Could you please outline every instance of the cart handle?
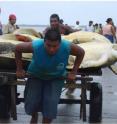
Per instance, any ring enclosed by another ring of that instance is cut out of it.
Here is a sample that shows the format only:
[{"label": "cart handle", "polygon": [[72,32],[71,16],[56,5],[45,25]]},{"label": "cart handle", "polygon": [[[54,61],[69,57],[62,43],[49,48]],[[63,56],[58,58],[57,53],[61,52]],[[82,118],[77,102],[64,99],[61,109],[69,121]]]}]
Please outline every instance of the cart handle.
[{"label": "cart handle", "polygon": [[[75,80],[78,81],[76,80],[89,81],[93,81],[93,78],[91,77],[84,76],[78,77],[77,74]],[[16,77],[16,73],[12,72],[0,72],[0,75],[7,76],[11,76]],[[57,79],[66,80],[68,78],[64,77],[59,77],[61,78],[54,78]],[[31,74],[27,74],[26,72],[26,77],[27,79],[30,75]]]}]

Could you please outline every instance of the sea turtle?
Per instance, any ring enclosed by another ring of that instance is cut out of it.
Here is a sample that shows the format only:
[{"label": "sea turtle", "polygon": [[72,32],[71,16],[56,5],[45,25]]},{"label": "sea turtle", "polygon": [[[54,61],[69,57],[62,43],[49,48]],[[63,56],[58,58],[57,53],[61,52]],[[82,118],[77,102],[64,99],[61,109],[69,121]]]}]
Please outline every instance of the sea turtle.
[{"label": "sea turtle", "polygon": [[[72,40],[77,39],[79,42],[79,44],[77,44],[85,50],[85,55],[82,63],[81,64],[80,68],[100,67],[110,66],[117,61],[117,45],[115,44],[110,43],[110,41],[106,38],[103,36],[96,33],[88,32],[84,32],[80,31],[82,32],[76,32],[67,36],[63,36],[64,39],[69,37],[69,41],[71,36],[72,36],[71,41],[74,41]],[[5,39],[0,38],[0,51],[1,53],[3,47],[1,47],[5,45],[9,49],[5,48],[7,52],[3,56],[3,54],[0,54],[0,56],[4,57],[6,56],[7,58],[11,56],[11,58],[14,58],[14,54],[12,50],[16,44],[21,43],[21,41],[11,40]],[[69,59],[67,68],[71,68],[73,67],[74,59],[75,59],[74,56],[70,56]],[[31,54],[25,54],[23,55],[24,59],[30,60],[32,56]],[[10,51],[10,47],[12,52],[9,52],[7,51]],[[27,35],[29,35],[28,32]]]}]

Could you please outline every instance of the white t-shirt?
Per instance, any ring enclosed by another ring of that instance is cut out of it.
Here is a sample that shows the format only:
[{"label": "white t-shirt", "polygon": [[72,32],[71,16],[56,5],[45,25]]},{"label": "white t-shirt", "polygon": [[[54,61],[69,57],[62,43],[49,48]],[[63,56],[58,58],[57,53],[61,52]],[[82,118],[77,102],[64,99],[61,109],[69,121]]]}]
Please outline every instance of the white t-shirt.
[{"label": "white t-shirt", "polygon": [[94,32],[94,30],[93,26],[88,26],[90,25],[86,26],[86,27],[85,31],[92,32]]},{"label": "white t-shirt", "polygon": [[77,25],[73,27],[75,28],[73,29],[82,30],[82,28],[78,25]]}]

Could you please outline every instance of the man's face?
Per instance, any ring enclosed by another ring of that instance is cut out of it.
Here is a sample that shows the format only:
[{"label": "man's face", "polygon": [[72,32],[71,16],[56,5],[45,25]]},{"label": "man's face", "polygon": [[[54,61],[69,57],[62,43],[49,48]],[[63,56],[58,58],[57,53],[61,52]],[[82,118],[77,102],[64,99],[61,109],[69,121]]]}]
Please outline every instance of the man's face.
[{"label": "man's face", "polygon": [[113,21],[110,21],[110,24],[113,24]]},{"label": "man's face", "polygon": [[9,20],[12,25],[14,25],[16,23],[16,19],[11,19]]},{"label": "man's face", "polygon": [[45,46],[45,48],[48,54],[50,55],[54,55],[58,50],[60,46],[60,42],[58,41],[52,41],[46,40],[44,44]]},{"label": "man's face", "polygon": [[52,28],[58,28],[59,26],[59,22],[57,18],[51,18],[50,20],[50,24]]},{"label": "man's face", "polygon": [[89,26],[92,26],[93,24],[93,22],[89,22]]},{"label": "man's face", "polygon": [[76,24],[79,25],[79,21],[77,21]]}]

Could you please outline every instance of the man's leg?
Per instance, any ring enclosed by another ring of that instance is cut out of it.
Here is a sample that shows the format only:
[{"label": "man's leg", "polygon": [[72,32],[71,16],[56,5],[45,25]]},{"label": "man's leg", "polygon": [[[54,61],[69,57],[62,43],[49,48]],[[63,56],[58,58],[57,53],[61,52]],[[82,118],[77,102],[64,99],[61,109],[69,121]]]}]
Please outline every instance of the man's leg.
[{"label": "man's leg", "polygon": [[44,117],[42,121],[43,124],[50,124],[52,121],[52,119],[46,118]]},{"label": "man's leg", "polygon": [[25,101],[25,109],[26,113],[32,116],[30,122],[32,124],[36,124],[38,121],[38,113],[36,112],[41,111],[41,99],[42,93],[41,95],[42,89],[42,84],[40,80],[38,79],[33,78],[29,78],[26,84],[24,95]]},{"label": "man's leg", "polygon": [[43,97],[44,95],[43,100],[43,112],[42,110],[43,118],[43,123],[45,123],[50,124],[55,117],[56,119],[57,110],[57,106],[59,102],[60,97],[62,88],[64,85],[64,81],[62,80],[54,80],[52,81],[46,81],[44,85],[44,88]]},{"label": "man's leg", "polygon": [[32,118],[31,116],[30,124],[37,124],[38,122],[38,113],[36,112],[34,113],[32,113]]}]

